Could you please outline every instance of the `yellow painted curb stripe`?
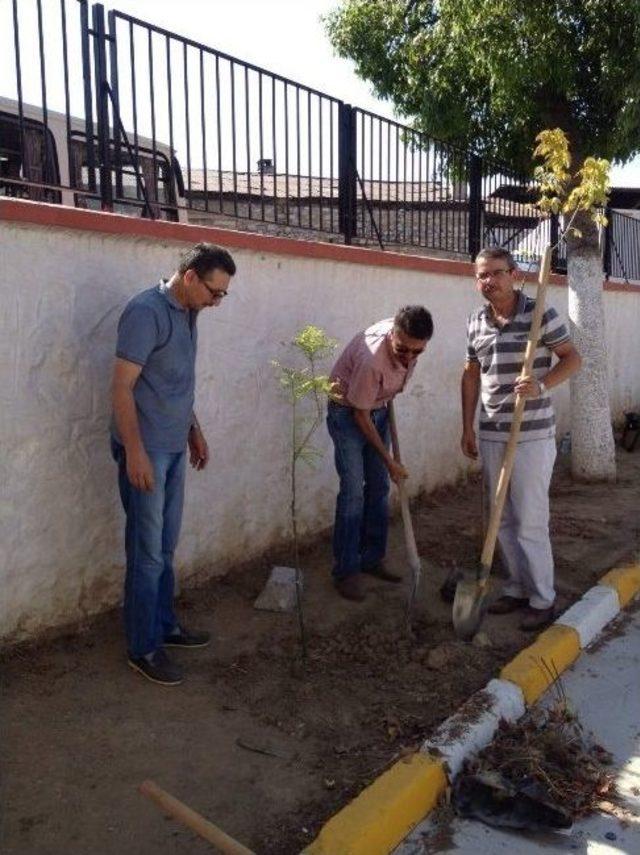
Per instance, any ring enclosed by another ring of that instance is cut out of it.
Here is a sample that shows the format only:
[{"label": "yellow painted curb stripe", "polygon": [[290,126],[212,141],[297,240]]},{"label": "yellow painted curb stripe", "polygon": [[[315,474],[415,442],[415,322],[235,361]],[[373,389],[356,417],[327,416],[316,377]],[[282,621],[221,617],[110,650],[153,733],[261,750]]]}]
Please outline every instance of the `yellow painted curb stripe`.
[{"label": "yellow painted curb stripe", "polygon": [[501,678],[512,681],[522,689],[527,705],[531,705],[545,692],[552,682],[552,678],[542,663],[547,664],[553,672],[561,673],[575,661],[580,653],[580,638],[575,628],[554,624],[541,634],[532,645],[522,651],[509,663],[503,668],[500,674]]},{"label": "yellow painted curb stripe", "polygon": [[317,838],[303,851],[309,855],[387,855],[429,811],[434,808],[440,795],[448,785],[442,762],[418,753],[403,761],[399,761],[369,786],[355,799],[326,823]]},{"label": "yellow painted curb stripe", "polygon": [[[448,783],[442,762],[416,753],[408,760],[399,762],[377,779],[355,799],[326,823],[315,840],[304,851],[305,855],[388,855],[418,822],[433,809]],[[500,677],[518,685],[522,690],[527,706],[531,706],[549,687],[554,680],[542,663],[549,665],[553,673],[561,674],[578,658],[581,652],[579,634],[574,628],[557,623],[541,634],[532,645],[522,651],[501,670]],[[615,588],[622,608],[640,591],[640,562],[609,571],[598,583]]]},{"label": "yellow painted curb stripe", "polygon": [[611,570],[600,580],[600,584],[608,585],[612,587],[617,591],[621,608],[625,606],[640,590],[640,563],[634,563],[629,565]]}]

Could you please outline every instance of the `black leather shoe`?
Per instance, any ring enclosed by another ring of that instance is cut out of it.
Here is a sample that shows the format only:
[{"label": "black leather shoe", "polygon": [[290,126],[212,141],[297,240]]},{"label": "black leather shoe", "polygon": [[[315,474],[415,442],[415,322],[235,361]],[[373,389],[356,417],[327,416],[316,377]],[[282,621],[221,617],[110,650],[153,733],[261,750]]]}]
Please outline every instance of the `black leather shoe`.
[{"label": "black leather shoe", "polygon": [[532,632],[546,628],[554,622],[555,618],[555,608],[552,606],[546,609],[540,609],[528,608],[526,613],[520,624],[520,630],[527,632]]},{"label": "black leather shoe", "polygon": [[334,583],[339,594],[346,599],[359,602],[364,601],[366,597],[366,593],[363,585],[363,581],[360,574],[353,574],[342,578],[336,579]]},{"label": "black leather shoe", "polygon": [[210,633],[203,631],[190,631],[180,627],[178,632],[173,633],[165,638],[163,644],[167,647],[194,648],[206,647],[210,642]]},{"label": "black leather shoe", "polygon": [[165,686],[176,686],[181,684],[183,680],[183,672],[181,668],[170,660],[164,650],[160,649],[148,656],[138,658],[129,657],[128,662],[129,666],[140,673],[150,681]]}]

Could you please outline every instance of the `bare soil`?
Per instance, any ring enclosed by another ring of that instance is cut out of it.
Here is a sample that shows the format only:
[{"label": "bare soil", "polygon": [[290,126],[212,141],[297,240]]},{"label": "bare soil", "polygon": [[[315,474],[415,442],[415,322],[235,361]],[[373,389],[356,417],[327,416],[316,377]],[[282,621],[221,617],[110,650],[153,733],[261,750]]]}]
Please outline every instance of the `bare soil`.
[{"label": "bare soil", "polygon": [[[330,583],[330,543],[327,535],[303,553],[309,657],[302,663],[296,617],[255,611],[252,605],[274,563],[291,563],[289,554],[272,555],[181,597],[181,612],[187,625],[212,630],[215,643],[202,651],[174,651],[189,673],[180,688],[165,689],[149,683],[126,667],[119,612],[107,613],[87,627],[45,643],[5,651],[3,669],[2,737],[3,749],[1,850],[8,855],[54,855],[98,852],[102,855],[174,855],[212,851],[208,844],[166,818],[136,791],[143,778],[150,778],[262,855],[293,855],[312,839],[323,822],[398,758],[415,750],[423,739],[531,639],[517,628],[518,615],[486,618],[484,646],[458,642],[453,635],[449,607],[441,602],[437,592],[453,561],[462,566],[476,563],[481,546],[480,483],[478,479],[424,497],[413,507],[418,544],[427,572],[411,634],[404,623],[407,587],[368,579],[369,596],[363,604],[348,603],[337,596]],[[557,570],[558,606],[563,611],[609,568],[639,552],[640,453],[620,455],[618,484],[583,486],[570,480],[566,459],[559,459],[552,489],[552,534]],[[397,520],[391,532],[388,566],[407,573],[401,527]]]}]

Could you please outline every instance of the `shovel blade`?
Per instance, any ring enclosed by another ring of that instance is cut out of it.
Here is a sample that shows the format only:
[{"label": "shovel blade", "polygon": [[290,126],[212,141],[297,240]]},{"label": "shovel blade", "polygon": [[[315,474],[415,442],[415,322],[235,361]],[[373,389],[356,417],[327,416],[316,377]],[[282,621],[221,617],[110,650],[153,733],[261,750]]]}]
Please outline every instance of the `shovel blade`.
[{"label": "shovel blade", "polygon": [[458,581],[453,604],[452,615],[454,629],[456,636],[462,640],[469,641],[476,635],[482,623],[486,609],[486,579],[478,578],[478,574],[466,576]]}]

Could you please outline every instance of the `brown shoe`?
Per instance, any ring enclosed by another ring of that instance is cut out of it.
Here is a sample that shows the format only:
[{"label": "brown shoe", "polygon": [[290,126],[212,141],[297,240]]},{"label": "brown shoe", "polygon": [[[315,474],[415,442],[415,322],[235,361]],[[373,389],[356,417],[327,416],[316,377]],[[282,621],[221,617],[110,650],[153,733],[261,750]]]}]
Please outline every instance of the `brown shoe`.
[{"label": "brown shoe", "polygon": [[401,582],[403,577],[400,575],[392,572],[387,569],[384,563],[381,561],[371,565],[362,567],[362,573],[372,576],[378,579],[390,582],[397,583]]},{"label": "brown shoe", "polygon": [[334,583],[339,594],[343,597],[349,600],[361,602],[366,599],[366,593],[364,587],[362,578],[360,574],[353,574],[342,578],[336,579]]},{"label": "brown shoe", "polygon": [[520,609],[528,607],[528,598],[521,598],[505,595],[496,600],[487,610],[489,614],[498,615],[511,613]]},{"label": "brown shoe", "polygon": [[528,608],[526,613],[520,624],[520,630],[527,632],[531,632],[545,628],[554,622],[555,618],[555,608],[552,606],[546,609],[540,609]]}]

